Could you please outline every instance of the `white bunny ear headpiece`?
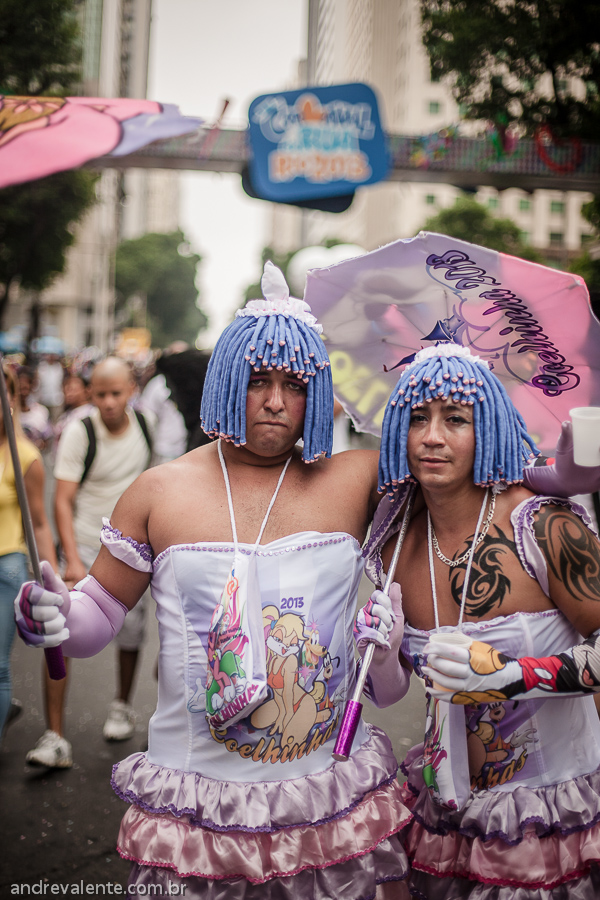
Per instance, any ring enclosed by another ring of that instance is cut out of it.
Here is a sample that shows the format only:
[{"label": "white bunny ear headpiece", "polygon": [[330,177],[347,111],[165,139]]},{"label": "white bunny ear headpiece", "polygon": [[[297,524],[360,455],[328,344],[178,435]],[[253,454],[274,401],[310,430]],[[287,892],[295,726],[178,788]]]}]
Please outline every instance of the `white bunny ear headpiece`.
[{"label": "white bunny ear headpiece", "polygon": [[277,315],[290,316],[314,329],[317,334],[322,334],[323,328],[311,312],[310,307],[305,301],[290,296],[289,288],[280,269],[270,261],[266,261],[261,281],[261,288],[265,299],[249,301],[244,308],[236,312],[236,317],[253,316],[257,318],[264,316]]},{"label": "white bunny ear headpiece", "polygon": [[322,329],[305,301],[291,297],[283,273],[269,260],[265,265],[261,283],[264,299],[250,301],[244,309],[238,311],[234,320],[223,332],[216,345],[208,367],[201,404],[201,426],[208,435],[232,441],[238,446],[246,443],[245,421],[247,384],[252,371],[287,371],[300,377],[307,387],[303,458],[305,462],[312,462],[324,454],[331,456],[333,433],[333,389],[328,355],[320,335]]}]

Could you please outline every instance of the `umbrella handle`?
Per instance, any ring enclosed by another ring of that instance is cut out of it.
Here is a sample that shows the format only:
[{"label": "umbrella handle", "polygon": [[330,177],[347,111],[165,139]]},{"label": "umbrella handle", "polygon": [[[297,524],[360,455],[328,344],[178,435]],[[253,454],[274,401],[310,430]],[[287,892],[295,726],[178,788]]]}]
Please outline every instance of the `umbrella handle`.
[{"label": "umbrella handle", "polygon": [[45,648],[44,651],[46,664],[49,676],[53,680],[63,680],[66,676],[66,668],[62,648],[59,646],[51,648]]},{"label": "umbrella handle", "polygon": [[[352,698],[347,704],[332,755],[338,761],[345,761],[349,758],[352,746],[360,720],[363,706],[360,700],[374,652],[375,644],[370,642],[363,658],[361,667],[355,690]],[[391,571],[395,571],[395,565]]]},{"label": "umbrella handle", "polygon": [[[18,451],[3,367],[4,357],[0,351],[0,400],[2,408],[4,427],[10,450],[18,500],[22,516],[24,533],[35,580],[43,588],[43,582],[32,520],[21,466]],[[66,677],[66,670],[61,646],[44,650],[47,668],[51,679],[60,680]]]},{"label": "umbrella handle", "polygon": [[[361,697],[375,649],[375,642],[370,642],[365,652],[353,696],[346,706],[332,755],[338,761],[345,761],[349,758],[352,746],[360,720],[362,710]],[[415,492],[413,488],[406,502],[405,512],[383,591],[387,594],[391,586],[400,552],[408,525]]]}]

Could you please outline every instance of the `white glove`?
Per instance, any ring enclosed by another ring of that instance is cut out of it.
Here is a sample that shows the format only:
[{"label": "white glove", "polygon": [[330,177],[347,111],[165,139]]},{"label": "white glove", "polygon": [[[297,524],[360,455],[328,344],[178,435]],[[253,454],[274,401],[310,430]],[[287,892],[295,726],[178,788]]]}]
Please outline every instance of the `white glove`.
[{"label": "white glove", "polygon": [[472,705],[508,700],[518,692],[522,681],[522,669],[517,661],[501,653],[486,643],[473,640],[469,647],[439,642],[426,644],[424,651],[428,663],[421,669],[430,681],[428,692],[439,700],[455,704]]},{"label": "white glove", "polygon": [[[391,649],[383,645],[376,645],[365,687],[365,693],[377,707],[387,707],[401,699],[407,692],[410,680],[410,671],[401,663],[401,648],[404,631],[404,618],[402,606],[402,598],[400,586],[396,583],[392,583],[389,590],[389,597],[392,606],[394,621],[393,627],[388,635],[388,645]],[[364,644],[358,648],[362,655],[369,643]]]},{"label": "white glove", "polygon": [[396,617],[392,609],[392,604],[389,596],[382,591],[376,590],[359,612],[356,618],[354,626],[354,634],[356,643],[359,650],[364,651],[368,643],[372,642],[385,649],[391,649],[389,639]]},{"label": "white glove", "polygon": [[34,582],[27,582],[22,585],[14,602],[16,626],[21,637],[27,645],[50,649],[59,645],[69,637],[69,630],[66,626],[66,619],[71,603],[67,587],[47,561],[42,561],[41,568],[44,588]]}]

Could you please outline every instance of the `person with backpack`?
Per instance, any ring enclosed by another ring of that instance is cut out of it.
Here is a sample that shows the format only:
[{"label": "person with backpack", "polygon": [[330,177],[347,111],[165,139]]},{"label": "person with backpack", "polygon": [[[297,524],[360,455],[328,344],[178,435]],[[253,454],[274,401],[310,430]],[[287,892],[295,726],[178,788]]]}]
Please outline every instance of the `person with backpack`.
[{"label": "person with backpack", "polygon": [[[55,519],[61,547],[64,580],[70,588],[85,577],[99,550],[98,536],[104,518],[109,518],[120,496],[150,464],[154,418],[131,408],[130,403],[135,387],[130,368],[126,362],[116,357],[109,357],[96,366],[91,376],[90,398],[95,408],[89,416],[68,423],[60,437],[55,464]],[[117,695],[110,705],[103,731],[106,740],[125,740],[132,736],[135,726],[135,713],[129,702],[144,631],[144,604],[139,604],[139,614],[128,618],[127,626],[118,635],[118,676]],[[45,700],[47,729],[25,759],[32,765],[66,768],[72,766],[72,748],[63,733],[64,704],[68,682],[68,677],[60,681],[51,681],[45,673]]]}]

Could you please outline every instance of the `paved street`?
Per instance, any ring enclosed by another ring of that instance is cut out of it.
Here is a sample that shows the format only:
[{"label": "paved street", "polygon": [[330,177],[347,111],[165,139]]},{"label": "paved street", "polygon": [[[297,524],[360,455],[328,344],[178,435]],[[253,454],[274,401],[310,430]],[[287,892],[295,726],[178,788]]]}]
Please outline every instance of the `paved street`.
[{"label": "paved street", "polygon": [[[31,768],[25,764],[25,755],[44,730],[41,684],[42,653],[27,648],[16,638],[13,655],[14,695],[24,704],[24,713],[8,730],[0,752],[0,807],[2,811],[0,869],[0,898],[14,896],[16,885],[42,886],[34,892],[41,896],[45,883],[47,897],[53,884],[61,885],[60,894],[69,896],[64,886],[76,884],[73,895],[85,893],[86,885],[107,885],[103,893],[108,894],[114,884],[126,885],[129,864],[120,859],[115,849],[120,820],[126,807],[113,793],[109,783],[112,765],[127,755],[145,748],[147,724],[155,706],[156,686],[153,674],[157,645],[156,623],[152,614],[149,638],[144,649],[134,697],[134,705],[140,716],[135,735],[128,742],[108,744],[103,740],[101,732],[107,705],[113,697],[115,650],[110,646],[93,659],[72,661],[73,672],[67,706],[68,736],[73,746],[74,767],[68,770],[50,770]],[[416,681],[402,704],[392,710],[378,711],[365,702],[365,716],[385,728],[392,737],[397,756],[401,759],[409,746],[419,740],[423,732],[423,693]],[[364,582],[360,593],[364,603],[368,595],[368,582]]]}]

